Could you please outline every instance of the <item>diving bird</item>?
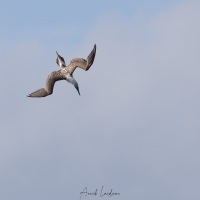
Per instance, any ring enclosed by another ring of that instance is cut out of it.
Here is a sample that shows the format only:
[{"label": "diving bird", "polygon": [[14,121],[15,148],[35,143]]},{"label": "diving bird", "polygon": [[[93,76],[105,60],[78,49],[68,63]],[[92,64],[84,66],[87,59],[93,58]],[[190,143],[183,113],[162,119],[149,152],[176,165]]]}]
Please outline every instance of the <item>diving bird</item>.
[{"label": "diving bird", "polygon": [[95,44],[92,51],[91,52],[88,56],[86,60],[82,58],[76,58],[72,59],[69,65],[66,65],[64,58],[59,55],[57,51],[56,50],[57,56],[56,62],[61,69],[57,71],[53,71],[47,78],[45,87],[37,90],[34,92],[28,95],[27,97],[45,97],[52,94],[53,92],[54,85],[56,81],[65,80],[74,85],[74,86],[78,92],[79,96],[80,95],[79,88],[77,81],[73,78],[73,74],[74,70],[78,67],[84,69],[85,71],[89,70],[89,69],[92,65],[93,64],[96,52],[96,44]]}]

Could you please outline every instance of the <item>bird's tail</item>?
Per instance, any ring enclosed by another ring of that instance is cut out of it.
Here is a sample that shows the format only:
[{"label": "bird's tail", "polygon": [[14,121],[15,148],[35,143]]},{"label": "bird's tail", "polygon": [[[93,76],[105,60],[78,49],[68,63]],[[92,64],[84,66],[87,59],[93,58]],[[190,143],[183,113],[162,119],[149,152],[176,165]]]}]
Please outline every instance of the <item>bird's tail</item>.
[{"label": "bird's tail", "polygon": [[29,97],[45,97],[49,95],[49,93],[44,89],[46,88],[43,88],[39,89],[32,93],[26,96]]}]

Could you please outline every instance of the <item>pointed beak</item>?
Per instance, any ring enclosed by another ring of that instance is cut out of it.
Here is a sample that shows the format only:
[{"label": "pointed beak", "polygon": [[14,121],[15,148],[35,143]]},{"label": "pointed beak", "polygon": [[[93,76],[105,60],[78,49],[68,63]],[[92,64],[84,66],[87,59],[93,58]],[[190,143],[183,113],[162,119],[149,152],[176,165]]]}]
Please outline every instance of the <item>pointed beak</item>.
[{"label": "pointed beak", "polygon": [[79,88],[78,86],[75,86],[76,90],[77,90],[79,95],[80,95]]}]

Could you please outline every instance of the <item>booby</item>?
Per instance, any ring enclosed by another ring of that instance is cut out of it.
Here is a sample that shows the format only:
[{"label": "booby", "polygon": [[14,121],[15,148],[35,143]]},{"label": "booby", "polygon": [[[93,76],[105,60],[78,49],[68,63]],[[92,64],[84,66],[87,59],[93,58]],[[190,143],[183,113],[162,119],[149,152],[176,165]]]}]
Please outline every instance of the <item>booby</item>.
[{"label": "booby", "polygon": [[57,56],[56,62],[61,69],[57,71],[54,71],[50,74],[49,75],[46,80],[46,84],[44,88],[39,89],[32,93],[27,96],[28,97],[45,97],[52,94],[53,92],[54,85],[56,81],[65,80],[74,85],[79,95],[80,95],[79,87],[77,82],[73,77],[73,73],[77,67],[84,69],[85,71],[89,70],[89,69],[92,65],[93,64],[96,52],[96,44],[95,44],[92,51],[91,52],[88,56],[86,60],[82,58],[76,58],[72,59],[69,65],[66,65],[65,61],[63,57],[59,55],[59,54],[56,50]]}]

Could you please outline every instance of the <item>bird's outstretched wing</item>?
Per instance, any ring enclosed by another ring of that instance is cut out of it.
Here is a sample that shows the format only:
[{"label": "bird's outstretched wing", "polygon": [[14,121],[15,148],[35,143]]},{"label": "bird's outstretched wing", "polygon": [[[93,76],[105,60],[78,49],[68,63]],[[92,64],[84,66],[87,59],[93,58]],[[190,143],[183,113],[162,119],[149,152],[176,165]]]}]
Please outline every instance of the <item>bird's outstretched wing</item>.
[{"label": "bird's outstretched wing", "polygon": [[49,95],[47,91],[46,92],[45,88],[40,88],[42,89],[39,89],[32,93],[26,96],[29,97],[45,97]]},{"label": "bird's outstretched wing", "polygon": [[56,52],[57,55],[56,62],[58,65],[59,66],[62,68],[64,66],[66,66],[64,58],[59,55],[57,51]]},{"label": "bird's outstretched wing", "polygon": [[88,54],[87,60],[86,60],[82,58],[76,58],[72,59],[70,63],[67,68],[67,71],[71,74],[73,74],[74,70],[78,67],[84,69],[85,71],[89,70],[89,69],[91,66],[93,64],[96,52],[96,44],[95,44],[93,49],[89,55]]},{"label": "bird's outstretched wing", "polygon": [[64,80],[65,78],[65,77],[61,70],[57,71],[55,71],[51,73],[48,77],[46,81],[46,85],[45,88],[43,88],[39,89],[32,93],[27,96],[29,97],[45,97],[52,94],[53,92],[54,85],[56,81]]}]

